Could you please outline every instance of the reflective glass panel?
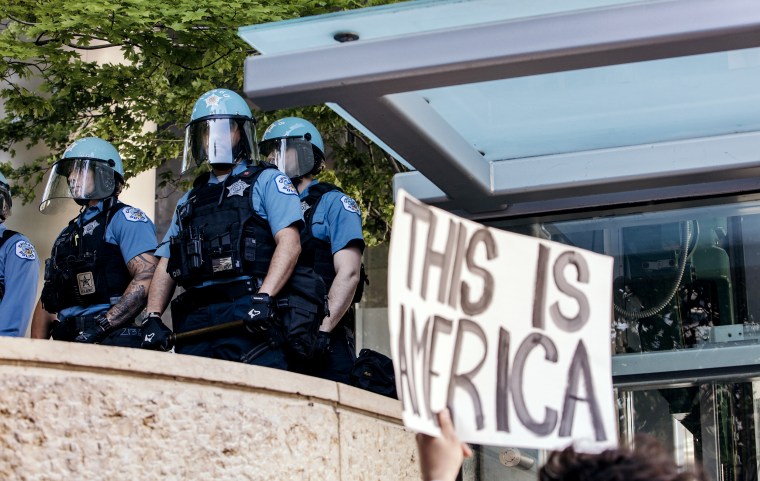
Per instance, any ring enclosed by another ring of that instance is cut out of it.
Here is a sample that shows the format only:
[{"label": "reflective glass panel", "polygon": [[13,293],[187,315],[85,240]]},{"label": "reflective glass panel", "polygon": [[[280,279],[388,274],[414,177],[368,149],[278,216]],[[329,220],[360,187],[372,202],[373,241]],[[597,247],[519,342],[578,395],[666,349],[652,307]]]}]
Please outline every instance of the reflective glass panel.
[{"label": "reflective glass panel", "polygon": [[610,328],[614,354],[620,354],[724,346],[760,342],[760,296],[756,296],[756,286],[760,285],[760,202],[754,200],[749,202],[674,208],[648,212],[641,209],[622,209],[582,218],[545,218],[538,221],[493,221],[490,225],[515,232],[537,236],[614,257],[613,291],[614,311]]},{"label": "reflective glass panel", "polygon": [[758,432],[756,427],[759,383],[755,381],[744,382],[707,383],[690,386],[619,392],[618,397],[621,431],[630,434],[642,432],[654,435],[672,452],[678,464],[684,466],[700,465],[709,480],[757,480]]}]

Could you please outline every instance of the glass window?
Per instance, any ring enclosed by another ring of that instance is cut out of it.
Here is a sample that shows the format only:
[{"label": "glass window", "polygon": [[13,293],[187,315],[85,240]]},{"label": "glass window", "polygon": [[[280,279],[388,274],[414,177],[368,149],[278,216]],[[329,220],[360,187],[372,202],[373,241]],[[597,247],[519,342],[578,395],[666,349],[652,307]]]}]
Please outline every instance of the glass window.
[{"label": "glass window", "polygon": [[641,209],[619,209],[579,218],[546,217],[536,221],[495,221],[487,224],[514,232],[537,236],[614,257],[613,291],[614,309],[611,328],[615,354],[619,354],[733,345],[737,343],[757,343],[760,339],[760,296],[756,295],[755,286],[760,286],[760,200],[716,205],[678,206],[673,208],[648,211]]},{"label": "glass window", "polygon": [[644,432],[655,435],[673,454],[678,464],[684,466],[700,465],[708,478],[715,480],[757,480],[758,432],[755,425],[758,412],[758,396],[760,385],[757,381],[744,382],[704,383],[691,386],[629,391],[621,390],[618,395],[619,414],[622,433],[631,435],[638,432]]},{"label": "glass window", "polygon": [[[760,452],[760,432],[755,425],[760,407],[760,381],[746,381],[744,382],[702,383],[693,385],[636,390],[619,390],[617,396],[621,442],[630,443],[637,432],[654,435],[672,455],[679,466],[687,467],[700,466],[709,480],[756,480],[758,471],[757,459]],[[474,456],[464,463],[461,475],[462,481],[536,481],[538,468],[544,464],[548,452],[484,446],[473,446]]]}]

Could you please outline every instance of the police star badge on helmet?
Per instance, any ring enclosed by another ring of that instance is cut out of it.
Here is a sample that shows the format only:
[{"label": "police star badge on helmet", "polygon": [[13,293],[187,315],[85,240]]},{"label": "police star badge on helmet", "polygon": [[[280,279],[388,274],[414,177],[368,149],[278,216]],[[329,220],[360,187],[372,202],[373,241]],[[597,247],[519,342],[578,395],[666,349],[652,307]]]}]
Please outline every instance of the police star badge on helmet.
[{"label": "police star badge on helmet", "polygon": [[256,150],[255,121],[250,109],[242,97],[233,91],[225,89],[213,89],[203,94],[195,103],[190,120],[185,129],[185,142],[182,169],[184,173],[206,163],[213,167],[223,169],[230,168],[239,162],[254,163],[258,162],[258,154]]}]

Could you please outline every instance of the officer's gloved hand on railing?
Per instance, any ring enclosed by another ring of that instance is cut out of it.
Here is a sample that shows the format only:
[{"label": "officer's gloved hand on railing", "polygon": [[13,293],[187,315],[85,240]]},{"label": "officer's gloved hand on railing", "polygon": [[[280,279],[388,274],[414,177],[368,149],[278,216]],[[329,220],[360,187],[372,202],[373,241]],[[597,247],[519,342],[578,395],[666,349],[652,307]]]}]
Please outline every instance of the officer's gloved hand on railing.
[{"label": "officer's gloved hand on railing", "polygon": [[80,332],[78,336],[74,340],[75,342],[86,343],[98,343],[107,337],[108,333],[112,330],[112,327],[104,312],[94,318],[95,326],[92,327]]},{"label": "officer's gloved hand on railing", "polygon": [[164,351],[169,351],[173,346],[173,339],[172,332],[162,321],[160,314],[156,312],[150,312],[142,324],[142,328],[143,340],[141,344],[141,348],[146,349]]},{"label": "officer's gloved hand on railing", "polygon": [[314,359],[325,359],[331,350],[330,343],[330,333],[325,331],[319,330],[313,347],[312,356],[310,356]]},{"label": "officer's gloved hand on railing", "polygon": [[252,296],[252,307],[247,314],[248,314],[244,321],[245,328],[250,332],[256,334],[266,331],[269,327],[274,316],[274,303],[272,298],[266,293],[259,293]]}]

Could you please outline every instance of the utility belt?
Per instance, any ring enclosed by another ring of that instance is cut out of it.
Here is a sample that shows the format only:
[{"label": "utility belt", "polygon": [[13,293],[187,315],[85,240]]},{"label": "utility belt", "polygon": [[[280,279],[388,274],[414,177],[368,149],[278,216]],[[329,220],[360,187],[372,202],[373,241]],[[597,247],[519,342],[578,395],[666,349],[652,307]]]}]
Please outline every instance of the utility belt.
[{"label": "utility belt", "polygon": [[209,305],[228,302],[232,302],[241,297],[246,296],[250,296],[256,294],[261,283],[258,279],[248,279],[239,281],[210,285],[201,287],[189,288],[172,301],[172,313],[176,308],[183,312],[188,313]]},{"label": "utility belt", "polygon": [[[326,302],[324,286],[320,278],[314,277],[319,283],[312,285],[308,282],[301,284],[302,290],[286,289],[275,298],[275,319],[267,332],[269,337],[276,335],[277,339],[272,339],[279,344],[283,341],[294,354],[302,358],[310,358],[320,325],[326,313]],[[261,282],[257,279],[247,280],[188,289],[174,300],[171,307],[175,332],[182,333],[205,328],[216,324],[245,319],[248,308],[241,312],[237,312],[234,319],[212,319],[205,315],[200,318],[194,318],[189,325],[187,321],[192,314],[207,306],[224,303],[237,303],[244,298],[253,296],[258,290]],[[335,335],[343,334],[345,330],[341,329]],[[242,304],[235,307],[236,311],[243,307]],[[293,282],[292,277],[288,287],[292,287]]]},{"label": "utility belt", "polygon": [[73,341],[82,331],[93,328],[97,325],[95,321],[96,315],[85,315],[83,316],[72,316],[56,323],[53,328],[52,333],[52,337],[56,340]]}]

